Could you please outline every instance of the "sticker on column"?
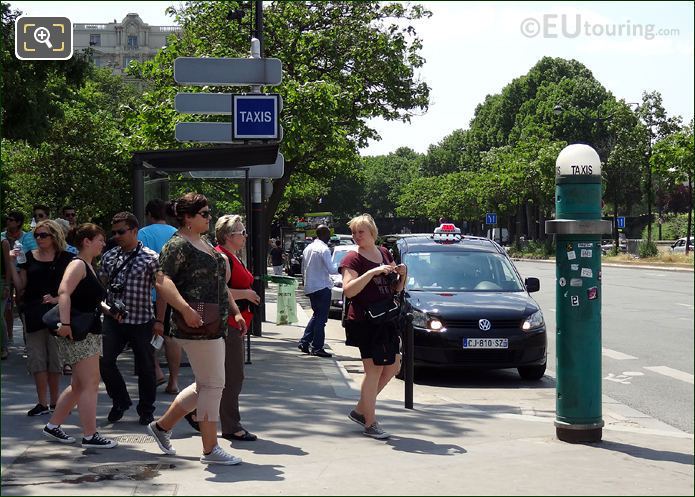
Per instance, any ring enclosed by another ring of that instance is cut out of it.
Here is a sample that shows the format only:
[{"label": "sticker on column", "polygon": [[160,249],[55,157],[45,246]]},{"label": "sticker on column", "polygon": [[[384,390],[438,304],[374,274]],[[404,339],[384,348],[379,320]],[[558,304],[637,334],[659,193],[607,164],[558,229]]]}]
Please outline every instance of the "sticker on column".
[{"label": "sticker on column", "polygon": [[583,285],[583,280],[580,278],[571,278],[570,281],[570,286],[573,287],[582,287]]},{"label": "sticker on column", "polygon": [[596,287],[592,287],[587,290],[587,296],[588,300],[596,300],[598,297],[598,288]]},{"label": "sticker on column", "polygon": [[590,249],[581,249],[580,254],[581,257],[584,258],[592,258],[592,250]]},{"label": "sticker on column", "polygon": [[579,305],[579,296],[577,295],[572,295],[571,298],[571,305],[574,307],[578,307]]},{"label": "sticker on column", "polygon": [[592,269],[588,268],[582,268],[580,273],[581,277],[592,278],[593,276],[593,274]]},{"label": "sticker on column", "polygon": [[593,248],[593,244],[591,243],[578,243],[577,245],[580,249],[583,248]]},{"label": "sticker on column", "polygon": [[573,244],[571,243],[567,243],[566,248],[566,250],[567,252],[575,250],[573,248]]},{"label": "sticker on column", "polygon": [[603,271],[599,270],[598,275],[598,277],[597,277],[600,282],[602,278],[602,272]]},{"label": "sticker on column", "polygon": [[574,271],[578,271],[579,269],[579,264],[571,264],[571,270]]},{"label": "sticker on column", "polygon": [[561,287],[565,287],[567,283],[566,279],[563,277],[562,276],[559,280],[559,284]]},{"label": "sticker on column", "polygon": [[576,255],[574,251],[568,251],[567,254],[568,260],[574,260],[576,259]]}]

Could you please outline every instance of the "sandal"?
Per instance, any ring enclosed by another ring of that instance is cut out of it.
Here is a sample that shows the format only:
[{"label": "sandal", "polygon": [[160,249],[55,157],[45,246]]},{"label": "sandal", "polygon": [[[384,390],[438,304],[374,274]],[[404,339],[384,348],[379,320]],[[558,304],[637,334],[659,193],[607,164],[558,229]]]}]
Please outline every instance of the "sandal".
[{"label": "sandal", "polygon": [[163,376],[162,378],[157,380],[156,382],[156,386],[158,387],[167,382],[167,381]]},{"label": "sandal", "polygon": [[165,393],[172,395],[178,395],[180,391],[178,390],[180,389],[176,388],[171,389],[168,387],[166,388],[165,389]]},{"label": "sandal", "polygon": [[241,435],[237,435],[233,433],[229,434],[222,434],[222,438],[229,440],[250,441],[257,441],[257,435],[250,433],[247,429],[242,429],[244,433]]}]

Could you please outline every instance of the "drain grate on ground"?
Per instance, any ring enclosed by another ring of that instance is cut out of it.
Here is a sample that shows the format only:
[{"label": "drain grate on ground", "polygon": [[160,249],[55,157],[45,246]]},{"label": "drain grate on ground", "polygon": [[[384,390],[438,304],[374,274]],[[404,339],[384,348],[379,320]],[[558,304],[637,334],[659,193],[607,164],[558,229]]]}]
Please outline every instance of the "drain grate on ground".
[{"label": "drain grate on ground", "polygon": [[113,436],[112,438],[119,443],[132,444],[144,444],[155,443],[155,440],[152,436],[144,434],[131,434],[129,435],[121,435]]}]

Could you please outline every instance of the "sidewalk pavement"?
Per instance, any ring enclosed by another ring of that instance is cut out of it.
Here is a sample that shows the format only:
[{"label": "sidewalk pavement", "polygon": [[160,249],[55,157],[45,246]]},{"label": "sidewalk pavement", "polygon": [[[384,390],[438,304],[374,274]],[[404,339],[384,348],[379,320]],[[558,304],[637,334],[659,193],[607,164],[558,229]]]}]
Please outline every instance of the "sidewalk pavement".
[{"label": "sidewalk pavement", "polygon": [[[394,436],[386,442],[363,437],[359,426],[346,418],[359,396],[361,365],[356,349],[343,345],[339,321],[329,320],[327,344],[336,356],[326,359],[301,354],[295,346],[308,316],[298,305],[299,324],[284,326],[263,322],[263,337],[253,337],[252,364],[246,365],[246,377],[240,403],[245,426],[260,437],[256,442],[221,442],[221,446],[244,459],[240,466],[205,466],[200,463],[201,441],[184,420],[175,427],[172,441],[178,455],[165,457],[138,423],[134,407],[115,425],[105,425],[110,401],[101,387],[98,409],[99,431],[120,441],[118,449],[98,450],[47,442],[39,433],[48,417],[28,418],[25,412],[36,403],[33,383],[26,373],[19,346],[11,347],[11,358],[2,363],[2,495],[463,495],[693,495],[693,437],[605,398],[603,443],[574,445],[558,441],[554,434],[554,388],[483,389],[470,403],[457,402],[435,390],[415,387],[415,410],[403,409],[403,382],[394,379],[382,393],[377,406],[380,422]],[[120,363],[134,400],[138,389],[132,373],[132,355],[126,350]],[[156,416],[162,413],[172,398],[159,388]],[[68,433],[79,436],[76,413],[63,426]],[[183,367],[181,384],[185,386],[192,377],[190,368]],[[275,304],[266,303],[267,320],[275,319]],[[15,331],[16,345],[22,336]]]}]

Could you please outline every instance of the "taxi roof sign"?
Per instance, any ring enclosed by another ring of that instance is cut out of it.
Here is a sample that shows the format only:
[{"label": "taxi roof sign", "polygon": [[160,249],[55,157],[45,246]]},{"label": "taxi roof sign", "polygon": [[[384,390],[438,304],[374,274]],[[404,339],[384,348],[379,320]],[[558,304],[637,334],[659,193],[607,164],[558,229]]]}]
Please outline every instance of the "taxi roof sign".
[{"label": "taxi roof sign", "polygon": [[461,234],[461,230],[452,223],[442,223],[439,227],[435,228],[434,233],[432,237],[435,242],[446,243],[453,243],[460,242],[462,238]]}]

